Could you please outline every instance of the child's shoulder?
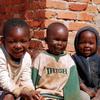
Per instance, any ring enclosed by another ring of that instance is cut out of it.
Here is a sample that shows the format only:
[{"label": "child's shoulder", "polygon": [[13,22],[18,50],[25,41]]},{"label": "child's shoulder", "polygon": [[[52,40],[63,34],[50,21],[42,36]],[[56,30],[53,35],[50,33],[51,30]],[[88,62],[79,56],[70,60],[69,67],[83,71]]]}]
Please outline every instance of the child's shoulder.
[{"label": "child's shoulder", "polygon": [[63,54],[59,55],[59,61],[66,65],[71,67],[74,66],[75,66],[75,65],[74,61],[69,53],[65,52]]},{"label": "child's shoulder", "polygon": [[6,55],[4,47],[3,49],[1,45],[0,47],[0,61],[3,60],[1,61],[6,61],[7,59],[7,55]]},{"label": "child's shoulder", "polygon": [[3,56],[1,57],[5,56],[5,48],[2,46],[0,46],[0,56]]},{"label": "child's shoulder", "polygon": [[45,52],[44,50],[40,52],[34,59],[34,60],[39,59],[45,59],[47,57],[46,50]]},{"label": "child's shoulder", "polygon": [[27,57],[31,57],[29,53],[27,51],[24,56]]},{"label": "child's shoulder", "polygon": [[27,52],[26,52],[23,58],[24,59],[27,61],[27,60],[31,60],[31,57],[29,53]]},{"label": "child's shoulder", "polygon": [[90,60],[97,62],[99,62],[100,64],[100,55],[96,54],[94,54],[94,55],[90,57]]},{"label": "child's shoulder", "polygon": [[67,53],[64,57],[67,62],[68,63],[72,65],[75,65],[74,61],[71,56],[71,55]]}]

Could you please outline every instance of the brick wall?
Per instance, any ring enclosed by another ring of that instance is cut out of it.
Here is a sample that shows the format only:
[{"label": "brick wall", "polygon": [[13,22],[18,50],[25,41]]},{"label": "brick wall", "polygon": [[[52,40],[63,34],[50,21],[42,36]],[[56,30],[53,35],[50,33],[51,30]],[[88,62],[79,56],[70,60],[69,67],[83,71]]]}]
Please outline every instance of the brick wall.
[{"label": "brick wall", "polygon": [[[59,21],[63,23],[68,27],[69,31],[69,32],[68,51],[72,53],[74,50],[73,43],[76,31],[81,27],[86,25],[90,25],[97,28],[97,30],[99,30],[100,32],[100,0],[1,0],[0,3],[0,25],[2,25],[3,20],[13,17],[20,17],[25,19],[30,26],[31,27],[31,31],[34,37],[39,39],[41,40],[44,39],[45,35],[45,31],[48,25],[53,22],[55,21]],[[34,33],[33,31],[34,29]],[[38,41],[40,42],[42,41]]]},{"label": "brick wall", "polygon": [[24,17],[25,15],[25,11],[26,11],[28,7],[26,6],[28,5],[27,0],[0,0],[0,34],[2,34],[2,30],[3,22],[7,19],[14,17],[26,18]]}]

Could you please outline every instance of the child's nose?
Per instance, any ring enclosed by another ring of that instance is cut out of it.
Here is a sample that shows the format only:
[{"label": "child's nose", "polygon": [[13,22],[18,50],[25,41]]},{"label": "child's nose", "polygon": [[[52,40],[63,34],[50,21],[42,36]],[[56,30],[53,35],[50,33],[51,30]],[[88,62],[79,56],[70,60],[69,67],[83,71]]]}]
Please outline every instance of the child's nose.
[{"label": "child's nose", "polygon": [[89,43],[87,43],[86,42],[85,47],[89,47]]},{"label": "child's nose", "polygon": [[58,44],[62,44],[62,41],[58,41]]},{"label": "child's nose", "polygon": [[21,48],[22,46],[22,45],[19,41],[16,45],[16,48]]}]

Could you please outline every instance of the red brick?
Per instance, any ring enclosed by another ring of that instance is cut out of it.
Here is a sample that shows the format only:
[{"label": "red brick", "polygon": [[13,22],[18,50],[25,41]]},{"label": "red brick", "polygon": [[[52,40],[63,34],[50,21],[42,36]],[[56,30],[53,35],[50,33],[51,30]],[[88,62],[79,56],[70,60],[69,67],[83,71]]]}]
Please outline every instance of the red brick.
[{"label": "red brick", "polygon": [[42,9],[46,8],[46,1],[41,1],[43,0],[39,1],[35,1],[35,0],[31,2],[30,5],[30,9]]},{"label": "red brick", "polygon": [[[45,33],[43,32],[47,26],[53,22],[57,21],[66,23],[70,31],[73,33],[73,32],[78,30],[79,28],[89,24],[92,24],[96,26],[97,27],[99,27],[99,23],[97,18],[94,15],[98,15],[99,16],[100,9],[99,4],[100,4],[100,0],[0,0],[0,18],[1,22],[5,19],[7,19],[15,17],[25,18],[30,26],[31,28],[35,30],[34,34],[33,34],[35,38],[37,38],[41,39],[45,37]],[[73,48],[72,50],[73,44],[72,45],[74,37],[71,33],[68,41],[69,47],[69,52],[73,52]],[[68,10],[68,6],[69,4],[69,8]],[[94,17],[94,19],[93,20],[93,15]],[[71,10],[72,12],[69,11]]]},{"label": "red brick", "polygon": [[96,26],[99,30],[97,31],[100,31],[100,15],[98,15],[94,17],[95,24]]},{"label": "red brick", "polygon": [[45,30],[37,30],[35,31],[34,32],[33,37],[36,38],[40,39],[44,39],[45,37],[45,33],[46,35]]},{"label": "red brick", "polygon": [[34,48],[34,50],[42,50],[43,48],[43,46],[42,41],[33,39],[31,42],[32,42],[32,48]]},{"label": "red brick", "polygon": [[48,25],[58,20],[54,20],[50,19],[51,20],[48,19],[46,20],[27,20],[27,22],[30,26],[31,27],[43,28],[47,28]]},{"label": "red brick", "polygon": [[24,5],[22,6],[18,5],[20,6],[9,7],[5,7],[5,12],[8,13],[21,13],[26,10],[26,9]]},{"label": "red brick", "polygon": [[43,20],[27,20],[27,22],[30,26],[31,27],[39,27],[43,26],[44,22]]},{"label": "red brick", "polygon": [[0,0],[0,6],[2,6],[6,3],[5,2],[4,0]]},{"label": "red brick", "polygon": [[55,16],[56,16],[56,12],[52,11],[46,11],[42,9],[41,10],[33,11],[27,11],[25,15],[26,19],[31,19],[29,20],[34,19],[48,18],[51,18]]},{"label": "red brick", "polygon": [[31,27],[46,28],[47,28],[47,26],[53,22],[57,21],[58,20],[54,20],[50,19],[51,20],[47,19],[49,20],[27,20],[27,22],[30,26]]},{"label": "red brick", "polygon": [[45,10],[37,10],[39,11],[34,11],[33,13],[34,17],[32,17],[36,19],[45,18]]},{"label": "red brick", "polygon": [[45,11],[45,18],[53,18],[57,15],[56,11]]},{"label": "red brick", "polygon": [[98,13],[97,6],[91,5],[88,6],[86,11],[89,13]]},{"label": "red brick", "polygon": [[5,7],[0,6],[0,13],[4,14],[5,12]]},{"label": "red brick", "polygon": [[32,20],[34,18],[33,11],[32,11],[29,10],[25,12],[25,18],[28,20]]},{"label": "red brick", "polygon": [[58,1],[48,0],[46,2],[46,7],[49,8],[64,9],[66,9],[67,6],[65,2]]},{"label": "red brick", "polygon": [[3,19],[0,23],[0,35],[2,35],[3,26],[5,21],[7,20]]},{"label": "red brick", "polygon": [[94,16],[84,12],[85,13],[80,13],[78,17],[78,20],[89,21],[93,21],[93,18]]},{"label": "red brick", "polygon": [[86,10],[87,6],[87,4],[85,3],[80,3],[82,4],[76,3],[78,4],[72,3],[70,3],[69,6],[69,10],[76,11],[82,11]]},{"label": "red brick", "polygon": [[3,20],[8,19],[13,17],[13,14],[11,12],[10,14],[6,13],[5,14],[1,14],[0,16],[1,20]]},{"label": "red brick", "polygon": [[77,19],[77,14],[73,12],[58,12],[57,18],[64,19]]},{"label": "red brick", "polygon": [[0,5],[5,5],[6,6],[13,5],[17,5],[27,2],[27,0],[1,0],[0,3]]},{"label": "red brick", "polygon": [[84,26],[85,26],[89,25],[87,23],[77,22],[70,22],[68,26],[68,29],[72,31],[76,31],[80,28]]},{"label": "red brick", "polygon": [[54,22],[59,20],[55,19],[47,19],[46,21],[45,19],[43,26],[41,27],[46,28],[47,28],[49,24],[53,23]]},{"label": "red brick", "polygon": [[20,18],[25,19],[25,17],[23,13],[14,13],[13,16],[13,18]]},{"label": "red brick", "polygon": [[[0,19],[2,22],[5,18],[5,15],[0,13]],[[0,23],[1,23],[1,22],[0,21]]]},{"label": "red brick", "polygon": [[41,19],[47,18],[51,18],[55,16],[56,16],[56,12],[52,11],[46,11],[42,9],[40,10],[34,11],[30,11],[26,12],[25,17],[28,19],[40,19],[43,18]]}]

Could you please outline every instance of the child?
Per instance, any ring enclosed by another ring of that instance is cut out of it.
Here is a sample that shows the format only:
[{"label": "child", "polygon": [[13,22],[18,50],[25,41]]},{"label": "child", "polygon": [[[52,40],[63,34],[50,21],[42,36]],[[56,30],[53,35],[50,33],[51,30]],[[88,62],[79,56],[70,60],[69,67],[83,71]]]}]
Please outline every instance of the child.
[{"label": "child", "polygon": [[68,31],[67,27],[64,24],[57,22],[50,24],[47,29],[47,33],[46,40],[48,46],[48,50],[44,52],[39,54],[34,61],[33,66],[32,73],[33,71],[32,76],[33,82],[35,85],[36,90],[38,91],[44,96],[45,100],[81,100],[80,97],[79,84],[76,67],[72,59],[69,55],[64,52],[66,48],[67,44],[68,36]]},{"label": "child", "polygon": [[16,18],[14,19],[9,19],[4,25],[3,32],[2,45],[0,49],[0,100],[14,100],[14,95],[17,99],[17,97],[22,96],[23,98],[27,98],[27,100],[31,100],[35,98],[35,100],[40,100],[41,98],[37,92],[34,92],[34,87],[32,83],[31,76],[31,67],[30,69],[31,63],[31,59],[30,55],[26,52],[27,49],[29,44],[30,38],[29,28],[26,22],[23,20]]},{"label": "child", "polygon": [[80,79],[80,86],[81,90],[82,90],[88,94],[92,99],[93,100],[100,100],[100,73],[100,58],[97,54],[98,43],[99,37],[98,39],[99,35],[98,37],[99,34],[95,28],[88,26],[81,28],[77,33],[75,39],[74,45],[75,45],[76,54],[75,54],[72,56],[74,60],[76,63]]}]

